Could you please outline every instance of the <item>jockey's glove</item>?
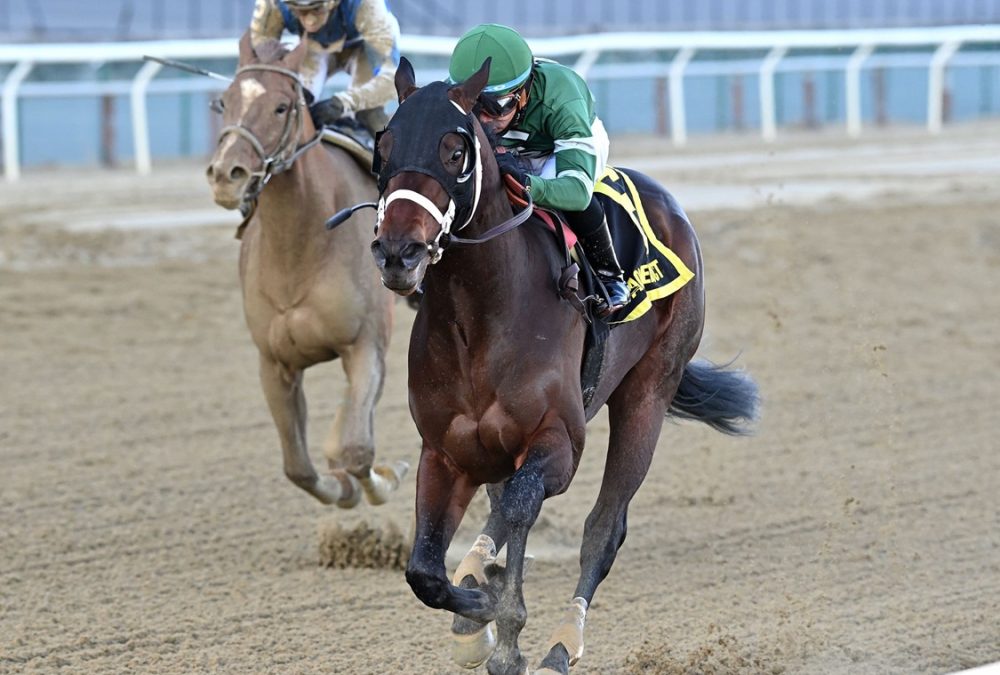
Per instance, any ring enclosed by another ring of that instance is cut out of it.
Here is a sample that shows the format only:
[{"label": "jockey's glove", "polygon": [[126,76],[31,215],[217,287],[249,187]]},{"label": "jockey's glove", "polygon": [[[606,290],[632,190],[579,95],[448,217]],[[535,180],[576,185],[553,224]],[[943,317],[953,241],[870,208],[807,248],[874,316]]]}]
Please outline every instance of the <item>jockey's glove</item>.
[{"label": "jockey's glove", "polygon": [[315,127],[319,129],[325,126],[329,126],[344,116],[345,112],[344,105],[341,99],[335,95],[330,98],[316,102],[309,106],[309,111]]},{"label": "jockey's glove", "polygon": [[529,176],[516,154],[509,152],[497,153],[495,156],[501,175],[509,175],[521,185],[525,187],[529,187]]}]

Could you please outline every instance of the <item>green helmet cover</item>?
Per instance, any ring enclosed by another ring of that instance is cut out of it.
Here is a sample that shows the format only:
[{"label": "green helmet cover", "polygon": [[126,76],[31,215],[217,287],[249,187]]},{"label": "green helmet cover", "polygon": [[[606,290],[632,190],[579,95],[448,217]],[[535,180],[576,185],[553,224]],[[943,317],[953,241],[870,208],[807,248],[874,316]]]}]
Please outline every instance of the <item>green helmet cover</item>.
[{"label": "green helmet cover", "polygon": [[533,63],[533,55],[526,41],[513,29],[499,24],[481,24],[466,32],[459,40],[452,54],[449,66],[449,78],[452,83],[461,83],[477,72],[487,58],[492,58],[488,82],[483,91],[489,94],[497,95],[506,93],[520,87],[529,77]]}]

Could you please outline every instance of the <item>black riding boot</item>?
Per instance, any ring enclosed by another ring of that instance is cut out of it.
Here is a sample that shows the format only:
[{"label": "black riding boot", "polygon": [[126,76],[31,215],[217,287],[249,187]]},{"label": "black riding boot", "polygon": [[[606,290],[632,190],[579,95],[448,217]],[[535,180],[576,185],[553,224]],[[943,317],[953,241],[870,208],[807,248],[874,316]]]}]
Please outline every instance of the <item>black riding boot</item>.
[{"label": "black riding boot", "polygon": [[388,123],[389,117],[383,108],[379,107],[355,112],[355,117],[371,134],[374,139],[376,133],[384,129]]},{"label": "black riding boot", "polygon": [[601,227],[587,236],[581,238],[581,243],[584,253],[604,285],[609,297],[609,306],[601,312],[601,316],[606,316],[626,305],[630,299],[630,294],[624,281],[623,272],[615,253],[606,219],[604,219]]}]

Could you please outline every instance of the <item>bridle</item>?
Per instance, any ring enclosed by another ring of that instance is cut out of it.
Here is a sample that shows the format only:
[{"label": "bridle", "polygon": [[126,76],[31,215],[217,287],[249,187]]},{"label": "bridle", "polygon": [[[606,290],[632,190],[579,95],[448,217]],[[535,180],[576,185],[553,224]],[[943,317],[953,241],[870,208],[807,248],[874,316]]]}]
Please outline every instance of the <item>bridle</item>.
[{"label": "bridle", "polygon": [[[407,200],[415,203],[427,211],[438,224],[440,229],[433,241],[426,243],[431,257],[431,264],[438,262],[443,254],[442,238],[446,243],[451,236],[452,227],[461,205],[454,191],[448,190],[449,203],[444,213],[425,195],[409,189],[397,189],[385,196],[385,190],[390,176],[379,176],[380,195],[377,205],[377,212],[375,229],[376,235],[384,219],[386,210],[391,203],[398,200]],[[463,195],[471,188],[471,206],[460,210],[468,212],[464,220],[455,230],[462,230],[470,223],[476,214],[482,193],[483,166],[481,156],[481,144],[476,134],[466,126],[456,126],[452,131],[461,138],[465,147],[466,162],[459,175],[452,179],[456,186],[464,186]],[[438,171],[424,171],[440,182],[447,181],[451,178]],[[395,167],[393,175],[415,166]],[[452,105],[465,116],[465,111],[456,103],[451,101]]]},{"label": "bridle", "polygon": [[268,154],[258,137],[241,122],[224,127],[220,132],[218,140],[219,145],[228,134],[235,134],[248,142],[261,160],[261,167],[250,174],[250,182],[243,200],[254,203],[273,175],[279,174],[289,169],[300,156],[321,141],[322,131],[318,129],[313,137],[301,145],[296,144],[303,128],[303,113],[306,109],[305,87],[299,73],[283,67],[269,64],[249,64],[238,69],[234,79],[238,79],[241,74],[252,71],[261,71],[276,72],[291,78],[295,84],[297,102],[288,115],[280,138],[274,151]]},{"label": "bridle", "polygon": [[[356,211],[363,208],[377,208],[375,231],[377,236],[389,205],[398,200],[411,201],[425,210],[438,224],[440,229],[433,240],[425,242],[431,265],[439,262],[446,247],[452,244],[465,245],[484,243],[513,229],[529,219],[533,211],[533,202],[529,192],[527,206],[512,217],[477,237],[464,238],[452,234],[452,225],[460,221],[454,231],[460,231],[471,223],[477,212],[481,200],[483,174],[482,147],[476,132],[476,120],[471,112],[467,112],[454,101],[448,100],[448,105],[441,103],[442,109],[416,119],[417,123],[435,125],[440,117],[448,118],[436,130],[457,134],[465,144],[467,161],[458,175],[452,175],[436,164],[427,165],[426,156],[435,156],[427,151],[426,143],[395,149],[384,162],[378,150],[379,144],[377,139],[372,171],[378,176],[379,198],[377,202],[367,202],[343,209],[326,222],[327,229],[332,229],[345,221]],[[404,172],[422,173],[436,180],[448,195],[449,203],[444,212],[428,197],[413,190],[402,188],[386,193],[390,178]],[[389,130],[397,126],[395,117],[390,123]],[[454,116],[453,106],[462,117]],[[446,86],[443,82],[427,86]],[[411,120],[400,125],[413,125]]]}]

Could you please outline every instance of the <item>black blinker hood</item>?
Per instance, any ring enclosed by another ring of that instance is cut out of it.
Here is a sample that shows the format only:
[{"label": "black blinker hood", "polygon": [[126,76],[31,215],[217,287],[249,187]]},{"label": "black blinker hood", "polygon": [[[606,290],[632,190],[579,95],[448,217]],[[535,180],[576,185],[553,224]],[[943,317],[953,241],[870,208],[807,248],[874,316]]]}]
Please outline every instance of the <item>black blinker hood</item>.
[{"label": "black blinker hood", "polygon": [[[455,205],[456,211],[454,222],[461,228],[470,217],[475,201],[476,182],[473,178],[479,158],[475,138],[474,120],[471,114],[464,114],[446,94],[452,85],[442,82],[433,82],[417,90],[402,102],[385,129],[376,135],[372,171],[377,177],[377,185],[380,196],[384,195],[387,185],[391,178],[402,172],[415,172],[427,175],[439,182]],[[463,172],[457,176],[449,175],[440,159],[439,150],[441,138],[448,133],[457,133],[465,140],[467,164]],[[379,142],[385,133],[391,133],[394,144],[388,158],[383,160],[379,150]]]}]

